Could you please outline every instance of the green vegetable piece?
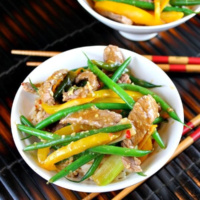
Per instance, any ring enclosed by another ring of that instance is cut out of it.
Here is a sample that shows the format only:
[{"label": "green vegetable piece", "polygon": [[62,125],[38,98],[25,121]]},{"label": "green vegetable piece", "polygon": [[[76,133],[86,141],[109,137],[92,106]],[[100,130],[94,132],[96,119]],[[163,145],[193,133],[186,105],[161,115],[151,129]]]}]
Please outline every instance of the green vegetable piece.
[{"label": "green vegetable piece", "polygon": [[170,4],[173,6],[187,6],[200,5],[200,0],[170,0]]},{"label": "green vegetable piece", "polygon": [[29,80],[29,81],[31,85],[32,88],[37,92],[38,92],[38,88],[34,85],[30,79]]},{"label": "green vegetable piece", "polygon": [[91,62],[99,67],[99,68],[104,69],[108,71],[111,71],[112,72],[117,70],[119,66],[118,63],[107,63],[100,61],[95,60],[91,60]]},{"label": "green vegetable piece", "polygon": [[68,89],[72,86],[75,79],[76,75],[74,71],[69,71],[65,78],[64,79],[61,83],[57,88],[54,94],[54,98],[55,100],[59,100],[62,95],[62,92],[66,89]]},{"label": "green vegetable piece", "polygon": [[123,89],[112,80],[104,73],[95,65],[93,64],[89,58],[88,59],[88,66],[93,73],[97,75],[100,80],[106,85],[107,85],[107,87],[114,91],[117,95],[118,94],[121,99],[123,99],[130,109],[132,109],[134,104],[135,104],[135,102],[132,97],[127,94]]},{"label": "green vegetable piece", "polygon": [[131,81],[135,84],[146,88],[150,88],[161,87],[161,85],[156,85],[151,83],[144,80],[139,79],[130,75],[130,77]]},{"label": "green vegetable piece", "polygon": [[[34,127],[34,125],[23,115],[20,116],[20,121],[22,125],[25,125],[30,127]],[[28,135],[28,136],[21,139],[22,140],[28,139],[28,138],[32,137],[32,135]]]},{"label": "green vegetable piece", "polygon": [[115,146],[111,145],[103,145],[95,147],[89,149],[89,151],[102,154],[111,154],[121,156],[126,156],[141,157],[146,155],[150,153],[151,153],[151,151],[145,150],[133,149],[122,147]]},{"label": "green vegetable piece", "polygon": [[126,59],[119,67],[114,73],[111,78],[114,82],[118,82],[117,81],[121,76],[124,71],[130,63],[131,59],[131,57],[130,57]]},{"label": "green vegetable piece", "polygon": [[[116,132],[130,128],[131,128],[131,124],[121,124],[123,125],[118,125],[106,127],[104,128],[91,130],[83,132],[77,133],[74,136],[68,135],[64,137],[60,136],[59,138],[52,139],[48,141],[44,142],[40,142],[29,145],[24,148],[24,151],[28,151],[43,148],[53,146],[60,144],[63,144],[68,143],[72,141],[76,141],[82,138],[88,137],[88,136],[96,134],[102,132],[107,133],[111,133]],[[40,131],[39,129],[38,131]]]},{"label": "green vegetable piece", "polygon": [[36,137],[41,138],[45,140],[57,139],[61,137],[59,135],[48,132],[47,131],[39,130],[37,128],[25,126],[26,125],[17,124],[17,126],[18,130],[22,131],[31,135],[38,136]]},{"label": "green vegetable piece", "polygon": [[165,121],[166,123],[167,121],[167,120],[160,116],[158,117],[154,120],[153,124],[158,124]]},{"label": "green vegetable piece", "polygon": [[104,156],[103,154],[98,156],[94,159],[94,160],[91,166],[87,172],[81,179],[82,180],[76,181],[68,179],[69,180],[73,182],[77,182],[78,183],[83,181],[87,179],[92,176],[98,167],[102,160]]},{"label": "green vegetable piece", "polygon": [[100,167],[96,170],[92,177],[93,179],[98,185],[103,186],[104,186],[110,183],[121,173],[124,168],[123,162],[122,161],[121,156],[113,155],[110,156],[104,159],[104,161]]},{"label": "green vegetable piece", "polygon": [[157,131],[154,131],[154,133],[152,135],[153,138],[162,149],[165,149],[166,147],[162,139]]},{"label": "green vegetable piece", "polygon": [[69,165],[60,171],[49,180],[48,183],[52,183],[56,181],[74,171],[85,164],[97,157],[100,154],[89,153],[87,154],[86,154],[80,157]]}]

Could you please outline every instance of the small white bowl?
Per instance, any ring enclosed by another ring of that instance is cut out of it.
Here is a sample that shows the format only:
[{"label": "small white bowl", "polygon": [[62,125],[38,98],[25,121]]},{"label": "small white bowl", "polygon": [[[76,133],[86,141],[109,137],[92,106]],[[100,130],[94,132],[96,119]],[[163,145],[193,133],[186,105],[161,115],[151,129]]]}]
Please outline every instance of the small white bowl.
[{"label": "small white bowl", "polygon": [[[128,25],[117,22],[107,18],[103,16],[98,13],[93,9],[92,8],[87,1],[88,0],[78,0],[82,7],[95,18],[101,22],[109,27],[114,29],[118,31],[124,37],[130,40],[137,41],[145,41],[150,39],[154,37],[160,32],[165,31],[171,28],[173,28],[185,22],[194,16],[196,15],[194,14],[193,14],[186,16],[179,20],[169,23],[163,25],[149,26],[144,26]],[[200,6],[196,6],[192,8],[196,11],[200,11]]]},{"label": "small white bowl", "polygon": [[[93,183],[87,181],[80,183],[71,182],[64,178],[61,179],[55,182],[56,185],[69,189],[77,191],[90,192],[104,192],[118,190],[130,186],[146,179],[155,173],[167,162],[174,152],[179,143],[183,129],[183,125],[180,123],[170,119],[169,122],[164,125],[160,131],[159,131],[167,147],[165,150],[161,150],[159,147],[155,147],[154,153],[142,164],[142,168],[147,176],[140,176],[134,173],[129,175],[126,179],[119,182],[112,183],[106,186],[98,186]],[[132,60],[130,64],[130,68],[134,75],[139,78],[157,84],[164,86],[152,90],[159,95],[174,108],[176,112],[182,121],[184,120],[182,103],[178,92],[175,86],[168,76],[156,65],[144,57],[128,50],[121,49],[125,58],[132,57]],[[103,53],[105,46],[90,46],[70,50],[57,55],[44,62],[36,68],[28,75],[24,81],[29,81],[30,78],[33,83],[40,82],[46,80],[51,74],[57,70],[65,68],[70,69],[81,67],[87,65],[87,60],[83,52],[87,54],[90,59],[103,60]],[[11,114],[11,125],[13,138],[17,148],[22,157],[29,166],[38,174],[45,179],[48,180],[57,172],[52,171],[50,172],[40,167],[37,162],[36,156],[36,152],[24,152],[23,150],[25,147],[33,142],[32,138],[25,140],[21,140],[22,136],[21,132],[17,130],[16,124],[20,124],[20,115],[28,115],[34,103],[35,96],[24,91],[21,85],[16,94],[13,104]]]}]

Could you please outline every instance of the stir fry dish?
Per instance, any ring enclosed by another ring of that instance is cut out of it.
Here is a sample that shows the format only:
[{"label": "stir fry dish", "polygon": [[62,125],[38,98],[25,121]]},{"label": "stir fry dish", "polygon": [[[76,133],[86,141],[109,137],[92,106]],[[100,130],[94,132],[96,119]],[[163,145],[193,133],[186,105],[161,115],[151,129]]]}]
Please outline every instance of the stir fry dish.
[{"label": "stir fry dish", "polygon": [[191,8],[191,6],[200,5],[200,0],[92,0],[90,3],[95,11],[104,16],[115,21],[125,24],[130,25],[144,25],[149,26],[160,25],[176,21],[182,18],[187,15],[195,13]]},{"label": "stir fry dish", "polygon": [[38,83],[26,82],[22,83],[23,90],[36,95],[35,103],[28,116],[21,115],[20,120],[22,124],[17,124],[17,128],[24,135],[22,139],[33,141],[24,148],[24,152],[32,151],[36,153],[37,161],[39,166],[47,170],[57,172],[48,182],[52,183],[63,177],[74,182],[80,182],[86,179],[102,186],[124,179],[131,173],[137,173],[140,175],[144,175],[141,165],[154,150],[155,145],[164,150],[165,145],[159,134],[159,130],[162,124],[167,122],[170,118],[182,123],[173,109],[159,96],[150,90],[152,88],[161,86],[139,79],[130,73],[128,66],[133,58],[129,57],[126,60],[119,47],[113,45],[109,45],[104,49],[103,56],[103,61],[90,59],[87,55],[84,55],[87,61],[87,66],[72,70],[62,69],[55,72],[43,82]]}]

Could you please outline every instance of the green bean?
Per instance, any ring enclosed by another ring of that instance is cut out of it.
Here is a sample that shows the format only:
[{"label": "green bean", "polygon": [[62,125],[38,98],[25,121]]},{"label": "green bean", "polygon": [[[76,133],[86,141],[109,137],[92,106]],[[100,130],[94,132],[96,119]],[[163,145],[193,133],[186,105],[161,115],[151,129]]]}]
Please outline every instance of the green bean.
[{"label": "green bean", "polygon": [[[20,121],[22,125],[25,125],[30,127],[34,127],[34,125],[23,115],[20,116]],[[28,136],[21,138],[21,140],[24,140],[29,138],[33,136],[32,135],[28,135]]]},{"label": "green bean", "polygon": [[142,80],[132,76],[131,74],[130,77],[130,78],[133,83],[140,86],[147,88],[161,87],[161,85],[156,85],[151,83],[144,80]]},{"label": "green bean", "polygon": [[146,176],[147,175],[142,172],[137,172],[138,175],[142,176]]},{"label": "green bean", "polygon": [[34,125],[23,115],[20,116],[20,121],[22,125],[25,125],[30,127],[34,127]]},{"label": "green bean", "polygon": [[102,154],[109,154],[122,156],[126,156],[141,157],[146,155],[150,153],[151,153],[151,151],[145,150],[133,149],[122,147],[115,146],[111,145],[103,145],[95,147],[89,149],[89,151]]},{"label": "green bean", "polygon": [[79,183],[83,181],[92,176],[98,167],[102,160],[104,156],[103,154],[98,156],[94,159],[94,160],[91,166],[87,172],[81,179],[82,180],[76,181],[68,179],[69,180],[73,182],[75,182]]},{"label": "green bean", "polygon": [[[51,139],[50,141],[42,142],[35,143],[27,146],[24,149],[24,151],[28,151],[43,148],[53,146],[55,145],[68,143],[72,141],[76,141],[82,138],[88,137],[88,136],[103,132],[106,133],[116,132],[130,128],[131,128],[131,124],[121,124],[123,125],[118,125],[106,127],[104,128],[91,130],[83,132],[76,133],[74,136],[68,135],[64,136],[60,136],[60,138]],[[39,129],[38,131],[40,131]]]},{"label": "green bean", "polygon": [[123,89],[112,80],[104,73],[94,64],[93,64],[89,58],[88,59],[88,66],[93,73],[97,75],[100,80],[112,90],[117,94],[119,95],[121,99],[123,99],[130,109],[132,109],[134,104],[135,104],[135,102],[132,97],[127,94]]},{"label": "green bean", "polygon": [[99,154],[91,153],[86,153],[86,154],[82,156],[76,160],[60,171],[49,180],[48,183],[52,183],[56,181],[74,171],[82,166],[87,163],[96,158]]},{"label": "green bean", "polygon": [[38,129],[42,129],[55,122],[56,122],[62,118],[66,117],[68,114],[76,112],[81,110],[90,108],[94,106],[100,109],[114,109],[119,110],[123,109],[128,110],[129,108],[126,104],[122,103],[87,103],[89,104],[85,104],[71,107],[67,108],[66,108],[55,113],[46,118],[40,122],[35,126]]},{"label": "green bean", "polygon": [[26,125],[17,124],[17,127],[19,130],[29,134],[32,135],[36,136],[45,140],[57,139],[61,137],[59,135],[48,132],[47,131],[39,130],[36,128],[25,126]]},{"label": "green bean", "polygon": [[155,99],[157,103],[159,103],[163,110],[167,112],[171,118],[181,123],[183,123],[175,112],[171,107],[171,106],[167,104],[164,100],[153,92],[143,87],[137,85],[127,84],[119,84],[123,89],[135,91],[139,92],[145,95],[149,94]]},{"label": "green bean", "polygon": [[58,99],[62,96],[62,92],[67,88],[68,90],[70,86],[71,87],[75,79],[76,74],[74,73],[76,72],[71,71],[70,70],[64,79],[61,83],[57,88],[54,94],[54,99],[56,100],[60,100]]},{"label": "green bean", "polygon": [[130,57],[126,59],[119,67],[114,73],[111,78],[114,82],[118,82],[117,81],[121,76],[124,71],[130,63],[131,59],[131,57]]},{"label": "green bean", "polygon": [[200,5],[200,0],[170,0],[170,5],[175,6],[189,6],[196,5]]},{"label": "green bean", "polygon": [[[95,1],[112,1],[116,2],[123,3],[135,6],[143,9],[150,10],[154,10],[155,6],[154,7],[154,3],[142,1],[134,0],[92,0]],[[166,6],[163,11],[175,11],[182,12],[186,15],[192,14],[195,13],[193,10],[186,8],[174,7],[170,6]]]},{"label": "green bean", "polygon": [[91,60],[91,62],[99,67],[99,68],[104,69],[108,71],[111,71],[112,72],[117,70],[119,66],[118,63],[107,63],[100,61],[95,60]]},{"label": "green bean", "polygon": [[158,124],[162,122],[167,121],[167,120],[160,116],[156,118],[153,122],[153,124]]},{"label": "green bean", "polygon": [[166,147],[162,139],[157,131],[154,131],[154,133],[152,135],[153,138],[162,149],[165,149]]}]

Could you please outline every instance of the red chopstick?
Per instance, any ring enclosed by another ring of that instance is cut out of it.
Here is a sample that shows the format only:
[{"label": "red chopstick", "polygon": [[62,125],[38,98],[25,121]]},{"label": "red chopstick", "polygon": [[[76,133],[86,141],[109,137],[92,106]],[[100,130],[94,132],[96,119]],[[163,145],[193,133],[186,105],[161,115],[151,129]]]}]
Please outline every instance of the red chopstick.
[{"label": "red chopstick", "polygon": [[143,55],[147,58],[152,61],[156,63],[161,63],[178,64],[200,64],[200,57],[194,57],[178,56],[167,56],[151,55]]}]

